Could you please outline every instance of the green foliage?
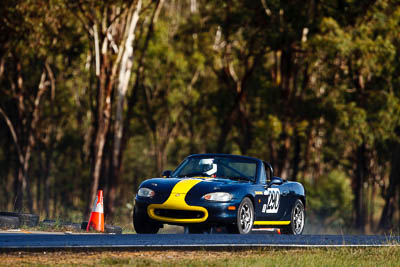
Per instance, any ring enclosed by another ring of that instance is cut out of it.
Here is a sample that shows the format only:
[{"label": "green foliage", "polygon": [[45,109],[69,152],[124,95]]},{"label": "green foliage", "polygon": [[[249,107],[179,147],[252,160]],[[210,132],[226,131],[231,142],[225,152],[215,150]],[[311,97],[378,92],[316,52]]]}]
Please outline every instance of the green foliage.
[{"label": "green foliage", "polygon": [[[342,227],[354,219],[352,201],[360,194],[376,203],[382,202],[389,185],[392,149],[400,140],[400,70],[399,57],[400,9],[396,0],[368,1],[248,1],[196,0],[196,8],[191,7],[191,1],[164,1],[158,13],[154,9],[159,2],[144,0],[135,34],[133,58],[133,70],[125,103],[132,96],[131,107],[124,106],[125,127],[129,125],[123,149],[121,176],[114,180],[112,168],[115,121],[116,83],[110,83],[112,87],[110,123],[102,163],[100,184],[107,190],[115,182],[117,189],[117,216],[129,218],[131,209],[126,207],[141,181],[152,176],[159,176],[161,169],[173,169],[187,154],[219,151],[257,156],[273,163],[277,175],[303,181],[307,186],[309,205],[308,211],[314,221],[319,219],[330,225]],[[110,81],[113,65],[104,64],[104,81],[96,75],[96,54],[93,22],[97,21],[99,28],[99,56],[101,64],[116,60],[124,30],[122,26],[111,29],[105,24],[114,22],[120,26],[121,12],[132,2],[122,1],[5,1],[0,11],[0,105],[15,127],[20,145],[24,153],[28,145],[35,100],[44,73],[46,90],[39,104],[39,119],[33,135],[34,144],[28,172],[36,211],[43,212],[47,204],[53,217],[83,210],[88,197],[96,138],[99,99],[97,86]],[[0,177],[2,209],[12,209],[18,170],[18,150],[4,118],[0,116]],[[360,159],[365,161],[364,191],[355,188]],[[368,218],[376,218],[382,210],[369,208]],[[363,160],[357,152],[361,146],[366,148]],[[65,199],[65,207],[59,209],[61,198]],[[153,13],[158,16],[150,28]],[[50,203],[44,204],[47,191]],[[369,193],[376,191],[382,192],[382,196]],[[376,220],[369,222],[371,230]]]},{"label": "green foliage", "polygon": [[353,196],[350,179],[343,171],[335,169],[331,171],[325,176],[319,177],[314,183],[310,183],[310,181],[304,181],[307,195],[307,214],[309,217],[309,224],[310,222],[309,231],[314,232],[313,225],[320,227],[324,225],[328,225],[334,229],[344,228],[349,225],[351,221]]}]

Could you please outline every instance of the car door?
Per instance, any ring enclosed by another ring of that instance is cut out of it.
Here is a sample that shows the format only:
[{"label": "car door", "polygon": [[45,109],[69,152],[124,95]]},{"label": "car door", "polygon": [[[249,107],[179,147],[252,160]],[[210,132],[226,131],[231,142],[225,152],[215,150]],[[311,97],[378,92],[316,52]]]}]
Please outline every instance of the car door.
[{"label": "car door", "polygon": [[255,207],[256,221],[275,221],[279,220],[284,216],[287,211],[288,207],[289,195],[289,189],[285,183],[280,178],[271,180],[277,181],[271,183],[271,181],[263,178],[266,174],[264,166],[262,171],[261,169],[261,177],[259,187],[255,192]]},{"label": "car door", "polygon": [[262,199],[261,218],[265,221],[278,221],[284,216],[287,209],[288,197],[288,187],[283,183],[281,184],[266,184],[264,188]]},{"label": "car door", "polygon": [[268,184],[266,170],[264,164],[263,164],[261,168],[260,178],[258,184],[255,185],[254,189],[255,203],[254,207],[255,215],[255,221],[265,221],[266,219],[266,214],[267,210],[266,208],[269,200],[269,196],[265,193],[268,192],[266,193],[270,192],[268,190],[266,191]]}]

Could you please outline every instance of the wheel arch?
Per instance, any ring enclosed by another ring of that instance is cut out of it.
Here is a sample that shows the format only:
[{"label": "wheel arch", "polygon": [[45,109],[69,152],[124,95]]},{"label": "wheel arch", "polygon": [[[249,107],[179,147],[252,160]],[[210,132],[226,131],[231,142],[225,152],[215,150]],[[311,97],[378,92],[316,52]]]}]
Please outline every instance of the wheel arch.
[{"label": "wheel arch", "polygon": [[250,199],[253,205],[253,210],[255,207],[255,197],[251,194],[246,194],[242,199],[241,201],[243,201],[243,199],[247,197],[248,198]]},{"label": "wheel arch", "polygon": [[305,210],[306,206],[306,200],[305,196],[301,195],[297,198],[301,201],[302,201],[304,208]]}]

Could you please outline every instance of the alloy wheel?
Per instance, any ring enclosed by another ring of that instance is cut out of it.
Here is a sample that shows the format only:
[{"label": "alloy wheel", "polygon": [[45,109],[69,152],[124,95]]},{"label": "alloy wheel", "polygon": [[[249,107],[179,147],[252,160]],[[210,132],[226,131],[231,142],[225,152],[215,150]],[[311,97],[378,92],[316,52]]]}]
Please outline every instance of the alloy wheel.
[{"label": "alloy wheel", "polygon": [[243,205],[241,206],[239,215],[240,217],[240,222],[241,232],[244,233],[248,233],[250,232],[252,228],[253,220],[254,215],[253,208],[250,201],[244,201]]}]

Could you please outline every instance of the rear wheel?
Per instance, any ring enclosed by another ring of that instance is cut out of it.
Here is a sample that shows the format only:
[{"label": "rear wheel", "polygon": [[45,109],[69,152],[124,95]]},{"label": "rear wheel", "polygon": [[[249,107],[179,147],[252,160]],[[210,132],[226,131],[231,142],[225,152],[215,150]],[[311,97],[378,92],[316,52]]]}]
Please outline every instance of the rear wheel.
[{"label": "rear wheel", "polygon": [[291,216],[291,220],[290,224],[286,227],[281,230],[285,234],[297,235],[301,235],[303,231],[304,227],[305,219],[305,213],[304,206],[301,200],[297,199],[293,207],[292,206]]},{"label": "rear wheel", "polygon": [[252,202],[249,198],[245,197],[240,204],[237,213],[237,217],[236,224],[228,226],[228,231],[231,233],[247,234],[251,232],[253,226],[254,218],[254,208]]},{"label": "rear wheel", "polygon": [[150,219],[147,214],[139,213],[137,211],[135,207],[134,212],[133,220],[133,224],[135,231],[139,234],[156,234],[160,228],[160,225],[150,220]]}]

